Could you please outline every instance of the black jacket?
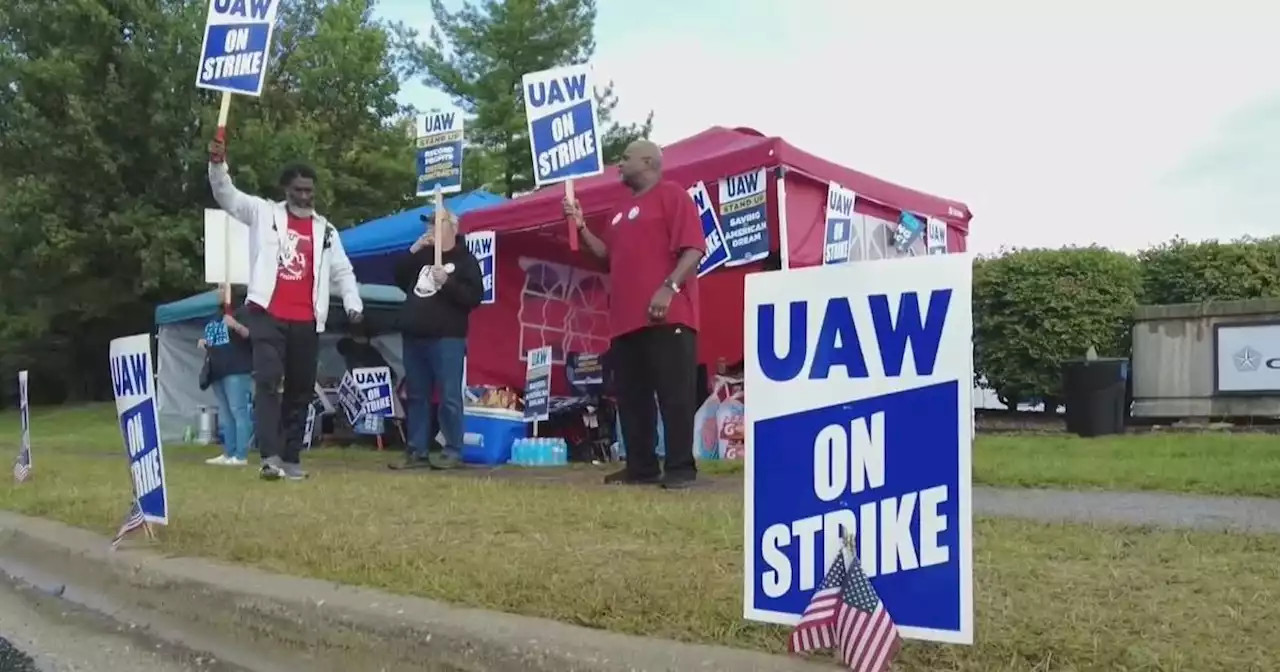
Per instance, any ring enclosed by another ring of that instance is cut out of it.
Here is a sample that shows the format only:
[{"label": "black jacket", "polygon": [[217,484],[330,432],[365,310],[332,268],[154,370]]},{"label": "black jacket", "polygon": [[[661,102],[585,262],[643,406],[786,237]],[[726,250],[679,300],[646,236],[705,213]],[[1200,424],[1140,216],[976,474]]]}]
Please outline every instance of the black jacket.
[{"label": "black jacket", "polygon": [[429,271],[434,262],[435,247],[429,246],[401,259],[395,267],[395,283],[406,293],[407,297],[399,315],[398,324],[403,335],[430,338],[467,337],[469,313],[482,302],[483,294],[483,279],[478,262],[468,249],[463,236],[459,235],[453,248],[443,253],[442,261],[449,273],[448,280],[438,289],[430,286]]}]

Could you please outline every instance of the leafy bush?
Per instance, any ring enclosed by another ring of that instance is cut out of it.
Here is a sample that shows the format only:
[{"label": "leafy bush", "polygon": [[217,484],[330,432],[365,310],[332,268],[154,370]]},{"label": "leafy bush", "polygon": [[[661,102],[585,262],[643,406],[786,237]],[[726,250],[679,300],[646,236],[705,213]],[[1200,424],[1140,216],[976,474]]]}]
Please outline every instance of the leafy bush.
[{"label": "leafy bush", "polygon": [[1153,305],[1280,296],[1280,236],[1263,239],[1246,238],[1227,243],[1212,241],[1194,243],[1178,238],[1139,253],[1138,258],[1142,273],[1143,290],[1140,299],[1143,304]]},{"label": "leafy bush", "polygon": [[975,371],[1010,409],[1020,402],[1036,399],[1045,400],[1047,407],[1054,407],[1061,396],[1061,362],[1082,356],[1093,345],[1100,356],[1128,356],[1131,348],[1130,328],[1141,287],[1141,272],[1135,257],[1097,247],[1084,248],[1015,250],[999,256],[975,260],[973,296]]}]

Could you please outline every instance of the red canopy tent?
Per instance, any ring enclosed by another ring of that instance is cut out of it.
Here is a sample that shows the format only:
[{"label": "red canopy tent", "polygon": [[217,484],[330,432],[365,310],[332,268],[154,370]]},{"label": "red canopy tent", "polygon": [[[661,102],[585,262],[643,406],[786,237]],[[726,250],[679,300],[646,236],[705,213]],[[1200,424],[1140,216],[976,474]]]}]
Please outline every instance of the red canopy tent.
[{"label": "red canopy tent", "polygon": [[[473,313],[469,345],[468,380],[472,384],[524,385],[524,352],[543,345],[552,345],[561,364],[565,351],[602,352],[607,348],[607,277],[585,253],[570,253],[561,203],[564,189],[554,186],[492,207],[471,211],[460,218],[465,232],[493,230],[497,233],[496,302]],[[714,127],[663,148],[664,177],[689,187],[703,180],[714,201],[718,197],[717,180],[760,168],[771,169],[767,197],[771,249],[779,255],[783,269],[819,265],[824,254],[827,183],[835,182],[857,193],[855,211],[892,226],[903,211],[946,222],[948,252],[965,251],[970,214],[966,205],[899,186],[818,158],[776,137],[767,137],[751,129]],[[761,270],[762,263],[718,270],[701,279],[703,323],[699,341],[700,361],[709,364],[722,357],[731,362],[742,358],[743,280],[747,273]],[[592,229],[604,226],[615,202],[626,194],[615,167],[601,175],[575,182],[575,194]],[[893,256],[891,248],[881,243],[884,256]]]}]

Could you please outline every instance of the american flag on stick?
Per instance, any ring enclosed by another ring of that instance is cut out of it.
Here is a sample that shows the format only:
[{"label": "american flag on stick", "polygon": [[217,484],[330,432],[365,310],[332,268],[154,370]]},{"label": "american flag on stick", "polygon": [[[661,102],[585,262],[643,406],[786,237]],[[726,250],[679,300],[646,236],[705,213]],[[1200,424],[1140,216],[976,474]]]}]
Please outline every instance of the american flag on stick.
[{"label": "american flag on stick", "polygon": [[31,464],[30,447],[24,446],[20,451],[13,465],[13,475],[15,482],[21,483],[27,480],[30,474]]},{"label": "american flag on stick", "polygon": [[116,535],[113,539],[111,545],[114,550],[119,545],[127,534],[146,525],[146,521],[140,504],[135,497],[128,515]]},{"label": "american flag on stick", "polygon": [[842,547],[788,640],[788,651],[798,653],[834,648],[841,661],[854,672],[885,672],[899,649],[901,640],[897,629],[864,573],[856,557],[848,563]]}]

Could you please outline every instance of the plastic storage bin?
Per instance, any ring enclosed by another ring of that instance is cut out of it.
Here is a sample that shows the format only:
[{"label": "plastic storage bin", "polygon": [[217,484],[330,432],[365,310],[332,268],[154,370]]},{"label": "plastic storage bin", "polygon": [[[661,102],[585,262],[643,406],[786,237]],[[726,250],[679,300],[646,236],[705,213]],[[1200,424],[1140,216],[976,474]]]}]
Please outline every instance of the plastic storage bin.
[{"label": "plastic storage bin", "polygon": [[510,460],[512,445],[515,441],[526,436],[528,426],[524,421],[522,412],[512,410],[477,407],[464,409],[464,438],[462,452],[463,461],[470,464],[495,465],[505,464]]}]

